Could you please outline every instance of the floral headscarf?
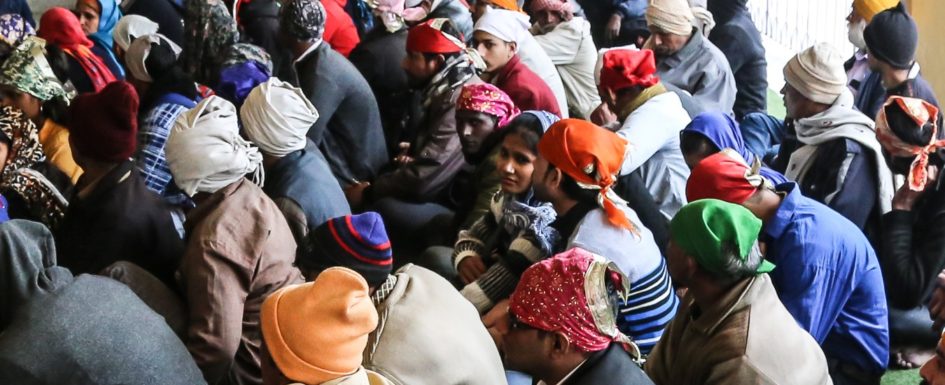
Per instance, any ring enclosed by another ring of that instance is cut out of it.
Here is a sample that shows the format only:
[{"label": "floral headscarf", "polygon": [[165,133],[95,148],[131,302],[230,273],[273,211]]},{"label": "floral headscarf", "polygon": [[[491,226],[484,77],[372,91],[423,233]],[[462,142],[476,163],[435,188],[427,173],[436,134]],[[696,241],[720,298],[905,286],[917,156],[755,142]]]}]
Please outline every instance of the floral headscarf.
[{"label": "floral headscarf", "polygon": [[67,206],[67,201],[57,189],[40,173],[32,168],[39,163],[45,161],[45,155],[39,140],[39,131],[31,120],[26,117],[20,110],[13,107],[1,107],[0,112],[0,134],[9,141],[9,150],[5,165],[0,176],[0,190],[9,195],[16,194],[24,201],[32,216],[51,228],[55,228],[63,217]]},{"label": "floral headscarf", "polygon": [[52,70],[45,56],[45,40],[32,36],[27,38],[16,48],[11,56],[5,61],[0,69],[0,84],[13,87],[22,92],[27,93],[45,102],[54,98],[60,98],[67,103],[71,98]]},{"label": "floral headscarf", "polygon": [[314,42],[322,39],[324,34],[326,19],[326,12],[322,4],[317,0],[288,0],[283,7],[280,17],[280,23],[283,29],[292,37],[301,41]]},{"label": "floral headscarf", "polygon": [[5,14],[0,16],[0,61],[5,60],[11,53],[26,37],[35,35],[35,31],[31,25],[24,20],[20,15],[14,14]]},{"label": "floral headscarf", "polygon": [[516,117],[520,114],[520,110],[515,106],[513,102],[507,94],[493,85],[486,83],[477,83],[464,86],[456,105],[457,110],[475,111],[491,115],[497,118],[497,128],[503,128]]}]

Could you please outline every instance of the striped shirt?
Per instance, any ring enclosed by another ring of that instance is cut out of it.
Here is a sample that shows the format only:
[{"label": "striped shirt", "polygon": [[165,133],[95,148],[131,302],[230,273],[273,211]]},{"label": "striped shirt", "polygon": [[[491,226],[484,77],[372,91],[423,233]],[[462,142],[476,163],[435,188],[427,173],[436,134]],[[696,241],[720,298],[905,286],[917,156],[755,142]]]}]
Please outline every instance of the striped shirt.
[{"label": "striped shirt", "polygon": [[679,300],[674,291],[668,272],[665,260],[661,259],[659,266],[651,272],[631,283],[631,289],[627,303],[618,300],[618,328],[638,345],[643,355],[649,354],[662,335],[665,328],[673,318],[679,305]]}]

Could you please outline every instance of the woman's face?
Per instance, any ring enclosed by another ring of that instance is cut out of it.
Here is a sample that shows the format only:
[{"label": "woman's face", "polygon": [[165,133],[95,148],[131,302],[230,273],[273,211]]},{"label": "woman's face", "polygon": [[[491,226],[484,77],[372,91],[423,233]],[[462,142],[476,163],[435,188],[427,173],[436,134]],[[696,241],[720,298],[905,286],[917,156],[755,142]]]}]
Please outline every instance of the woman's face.
[{"label": "woman's face", "polygon": [[75,12],[80,22],[81,28],[86,35],[90,35],[95,33],[98,31],[99,23],[99,13],[95,9],[84,3],[77,4]]},{"label": "woman's face", "polygon": [[506,135],[501,145],[497,165],[497,170],[502,178],[501,183],[501,188],[503,192],[514,194],[519,194],[523,193],[531,188],[532,177],[536,155],[518,133],[511,133]]},{"label": "woman's face", "polygon": [[21,92],[13,87],[5,86],[0,86],[0,105],[15,107],[19,109],[30,119],[35,121],[40,116],[42,103],[39,99],[27,93]]}]

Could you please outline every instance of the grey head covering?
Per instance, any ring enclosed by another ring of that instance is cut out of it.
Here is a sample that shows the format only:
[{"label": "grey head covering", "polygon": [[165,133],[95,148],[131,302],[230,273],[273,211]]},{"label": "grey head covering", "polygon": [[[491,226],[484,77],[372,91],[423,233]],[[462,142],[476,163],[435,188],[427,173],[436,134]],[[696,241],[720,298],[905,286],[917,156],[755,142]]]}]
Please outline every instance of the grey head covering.
[{"label": "grey head covering", "polygon": [[56,249],[52,234],[45,226],[36,222],[14,219],[0,225],[0,331],[6,328],[14,317],[17,309],[30,301],[54,292],[67,285],[72,281],[73,277],[68,269],[56,265]]}]

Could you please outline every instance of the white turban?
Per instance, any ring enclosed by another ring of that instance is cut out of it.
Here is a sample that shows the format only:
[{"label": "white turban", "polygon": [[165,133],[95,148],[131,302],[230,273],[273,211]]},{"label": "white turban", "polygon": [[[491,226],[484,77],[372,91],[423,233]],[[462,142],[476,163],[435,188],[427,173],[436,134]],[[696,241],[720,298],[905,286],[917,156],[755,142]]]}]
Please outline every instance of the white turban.
[{"label": "white turban", "polygon": [[126,15],[121,18],[116,25],[112,33],[113,38],[115,42],[122,50],[127,51],[133,40],[137,38],[152,34],[157,33],[159,29],[159,25],[146,17],[138,15]]},{"label": "white turban", "polygon": [[253,173],[251,180],[261,186],[264,180],[261,155],[258,149],[240,137],[236,110],[233,104],[217,96],[211,96],[200,103],[194,108],[181,114],[175,122],[165,146],[166,159],[175,182],[187,195],[193,197],[197,192],[213,193],[243,178],[246,174]]},{"label": "white turban", "polygon": [[475,23],[475,31],[482,31],[490,34],[506,42],[513,42],[520,44],[522,39],[529,33],[530,21],[528,16],[520,12],[501,9],[493,9],[489,7],[484,15]]},{"label": "white turban", "polygon": [[806,98],[818,103],[832,105],[847,87],[846,85],[847,79],[843,66],[844,58],[831,44],[821,42],[799,53],[789,60],[783,71],[785,81],[802,94]]},{"label": "white turban", "polygon": [[128,48],[125,57],[125,63],[128,70],[132,77],[140,81],[147,82],[153,82],[154,80],[147,70],[146,62],[151,52],[153,44],[159,44],[163,41],[167,43],[176,57],[181,53],[181,48],[176,44],[163,35],[155,33],[137,38]]},{"label": "white turban", "polygon": [[648,25],[652,27],[656,27],[668,33],[679,35],[688,35],[692,32],[693,22],[695,17],[687,0],[653,0],[649,5],[646,12],[646,20]]},{"label": "white turban", "polygon": [[295,151],[303,149],[306,145],[306,135],[308,131],[318,118],[318,112],[300,89],[274,77],[256,87],[250,92],[240,110],[240,115],[245,135],[258,146],[263,153],[277,157],[281,157]]}]

